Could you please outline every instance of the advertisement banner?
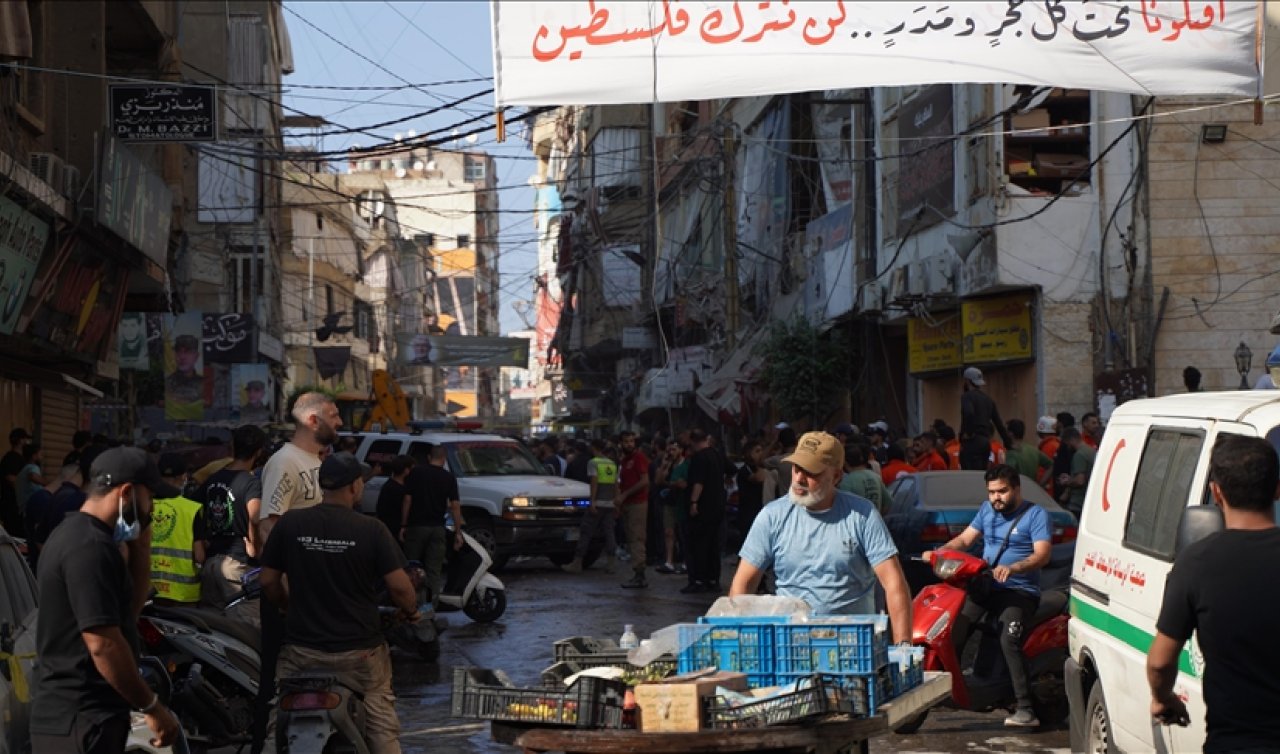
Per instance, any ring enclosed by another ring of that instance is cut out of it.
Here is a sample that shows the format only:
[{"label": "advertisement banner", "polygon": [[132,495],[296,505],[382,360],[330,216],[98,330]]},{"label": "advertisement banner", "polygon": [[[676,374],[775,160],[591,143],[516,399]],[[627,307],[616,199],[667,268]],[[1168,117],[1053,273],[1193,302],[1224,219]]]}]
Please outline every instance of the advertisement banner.
[{"label": "advertisement banner", "polygon": [[852,310],[854,303],[856,272],[854,267],[853,248],[854,212],[851,204],[846,204],[808,223],[806,227],[806,251],[810,264],[805,286],[805,310],[810,321],[818,325],[836,318]]},{"label": "advertisement banner", "polygon": [[932,324],[922,319],[912,318],[908,320],[908,362],[909,372],[913,375],[960,369],[963,364],[961,343],[962,339],[960,321],[954,316],[950,316],[943,320]]},{"label": "advertisement banner", "polygon": [[154,172],[116,139],[107,135],[103,142],[97,213],[97,220],[139,250],[150,260],[163,268],[167,263],[170,226],[173,213],[173,195],[161,176]]},{"label": "advertisement banner", "polygon": [[38,296],[27,308],[31,315],[19,327],[28,335],[67,351],[97,360],[105,358],[112,344],[126,296],[129,270],[109,257],[83,238],[74,238],[47,272],[43,272]]},{"label": "advertisement banner", "polygon": [[491,0],[496,102],[500,105],[585,105],[684,101],[864,87],[929,85],[936,82],[1029,84],[1151,95],[1200,95],[1261,96],[1261,59],[1258,55],[1259,1],[1243,0],[1192,3],[1161,0],[1026,2],[814,2],[762,3],[719,0],[704,2],[542,2]]},{"label": "advertisement banner", "polygon": [[252,313],[211,313],[205,312],[203,316],[202,330],[203,334],[203,357],[205,363],[237,364],[253,361],[252,339],[254,320]]},{"label": "advertisement banner", "polygon": [[423,335],[403,334],[400,351],[404,356],[406,364],[415,365],[449,367],[496,367],[505,366],[528,367],[530,341],[526,338],[513,338],[482,336]]},{"label": "advertisement banner", "polygon": [[273,415],[271,402],[272,394],[268,364],[236,364],[231,367],[232,411],[238,411],[238,419],[245,423],[262,423],[269,422]]},{"label": "advertisement banner", "polygon": [[899,151],[906,156],[901,161],[898,174],[898,233],[902,235],[931,226],[946,216],[954,214],[955,140],[950,138],[953,134],[953,87],[949,84],[926,87],[900,106],[898,122]]},{"label": "advertisement banner", "polygon": [[0,196],[0,333],[9,334],[13,333],[50,234],[50,226],[8,199]]},{"label": "advertisement banner", "polygon": [[198,421],[204,419],[204,410],[208,402],[205,387],[206,382],[201,341],[203,334],[203,314],[196,311],[173,315],[163,315],[165,350],[165,418],[176,421]]},{"label": "advertisement banner", "polygon": [[115,137],[125,142],[179,142],[186,143],[217,140],[217,97],[214,87],[182,84],[147,85],[125,84],[109,84],[109,108],[112,131]]},{"label": "advertisement banner", "polygon": [[994,298],[963,301],[961,307],[964,363],[969,365],[989,363],[1028,360],[1034,356],[1031,332],[1031,297],[1025,293]]}]

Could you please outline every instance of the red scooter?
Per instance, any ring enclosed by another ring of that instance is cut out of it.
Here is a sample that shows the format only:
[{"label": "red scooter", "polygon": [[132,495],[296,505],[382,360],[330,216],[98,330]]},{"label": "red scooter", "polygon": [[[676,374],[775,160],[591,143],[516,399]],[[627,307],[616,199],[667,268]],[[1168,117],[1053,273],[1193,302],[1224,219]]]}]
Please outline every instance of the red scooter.
[{"label": "red scooter", "polygon": [[[957,550],[936,550],[931,554],[932,568],[942,583],[924,587],[913,600],[913,644],[925,647],[924,670],[950,672],[952,680],[951,706],[985,713],[999,708],[1013,710],[1016,705],[1011,679],[1000,646],[999,628],[992,616],[975,623],[961,657],[957,657],[952,641],[952,630],[966,601],[968,585],[991,568],[983,559]],[[1056,545],[1049,564],[1041,573],[1041,601],[1027,628],[1023,644],[1034,710],[1042,725],[1056,724],[1066,719],[1069,710],[1064,681],[1064,664],[1068,656],[1067,626],[1068,586],[1075,542]],[[898,733],[914,733],[923,723],[928,712],[895,728]]]}]

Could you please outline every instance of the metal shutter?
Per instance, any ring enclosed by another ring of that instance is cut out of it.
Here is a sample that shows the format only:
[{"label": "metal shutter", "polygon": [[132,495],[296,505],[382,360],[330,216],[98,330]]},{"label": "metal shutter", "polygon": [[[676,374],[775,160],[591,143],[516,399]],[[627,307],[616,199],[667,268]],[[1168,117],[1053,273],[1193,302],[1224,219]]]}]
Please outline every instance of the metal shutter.
[{"label": "metal shutter", "polygon": [[40,406],[39,429],[36,433],[43,450],[43,464],[46,478],[53,478],[57,473],[65,457],[72,449],[72,436],[80,427],[79,417],[80,409],[78,393],[51,389],[40,389]]}]

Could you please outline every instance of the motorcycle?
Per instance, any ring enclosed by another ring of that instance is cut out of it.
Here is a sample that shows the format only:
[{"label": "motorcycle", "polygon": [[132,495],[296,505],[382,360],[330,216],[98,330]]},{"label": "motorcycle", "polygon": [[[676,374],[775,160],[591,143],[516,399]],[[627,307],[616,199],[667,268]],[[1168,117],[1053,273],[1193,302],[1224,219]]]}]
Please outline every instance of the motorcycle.
[{"label": "motorcycle", "polygon": [[[167,747],[156,747],[151,742],[153,734],[146,722],[146,716],[138,712],[132,712],[130,719],[130,730],[124,750],[128,754],[190,754],[190,748],[184,730],[180,727],[176,740]],[[148,686],[166,706],[172,702],[172,681],[162,661],[152,656],[143,656],[139,662],[140,673]]]},{"label": "motorcycle", "polygon": [[413,624],[395,619],[395,609],[391,604],[389,594],[383,593],[383,605],[379,608],[382,631],[389,645],[433,663],[438,657],[440,650],[439,637],[445,627],[443,620],[436,616],[432,607],[425,571],[417,561],[410,561],[404,568],[415,588],[421,619]]},{"label": "motorcycle", "polygon": [[[364,735],[366,720],[363,698],[358,692],[342,684],[336,677],[320,669],[292,674],[281,678],[277,717],[277,750],[282,754],[370,754]],[[379,615],[386,633],[393,624],[410,627],[431,621],[425,614],[417,623],[409,624],[401,619],[397,607],[379,606]]]},{"label": "motorcycle", "polygon": [[464,530],[463,535],[464,545],[456,551],[449,549],[444,571],[444,582],[437,603],[437,611],[444,612],[461,610],[469,619],[479,623],[489,623],[498,620],[505,611],[506,603],[505,587],[501,581],[489,571],[494,563],[489,552]]},{"label": "motorcycle", "polygon": [[[992,615],[974,624],[973,634],[958,658],[952,643],[952,630],[965,603],[969,586],[991,569],[984,559],[956,550],[936,550],[931,553],[931,566],[942,583],[924,587],[913,600],[913,644],[925,647],[924,670],[950,672],[952,680],[951,706],[983,713],[1000,708],[1012,710],[1016,705],[1010,674],[1000,646],[1000,628]],[[1034,710],[1043,725],[1064,721],[1069,711],[1065,689],[1064,664],[1067,657],[1068,587],[1075,542],[1054,545],[1050,562],[1041,573],[1041,598],[1036,611],[1028,623],[1022,645],[1027,669]],[[913,733],[924,723],[927,712],[894,728],[897,733]]]},{"label": "motorcycle", "polygon": [[[251,741],[254,701],[258,690],[260,667],[260,632],[248,623],[228,616],[214,608],[158,605],[153,602],[148,604],[138,622],[139,636],[149,652],[160,658],[173,672],[172,708],[188,733],[192,748],[198,751],[245,744]],[[228,607],[259,594],[256,580],[246,580],[245,588]]]}]

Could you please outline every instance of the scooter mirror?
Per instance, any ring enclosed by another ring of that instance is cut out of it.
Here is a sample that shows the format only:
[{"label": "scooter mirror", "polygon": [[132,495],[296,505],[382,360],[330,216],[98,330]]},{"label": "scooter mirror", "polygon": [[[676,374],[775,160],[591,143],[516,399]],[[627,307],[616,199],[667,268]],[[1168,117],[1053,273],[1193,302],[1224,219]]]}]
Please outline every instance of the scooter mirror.
[{"label": "scooter mirror", "polygon": [[1221,511],[1215,504],[1189,506],[1182,513],[1176,534],[1175,555],[1186,547],[1210,535],[1222,530],[1225,526]]}]

